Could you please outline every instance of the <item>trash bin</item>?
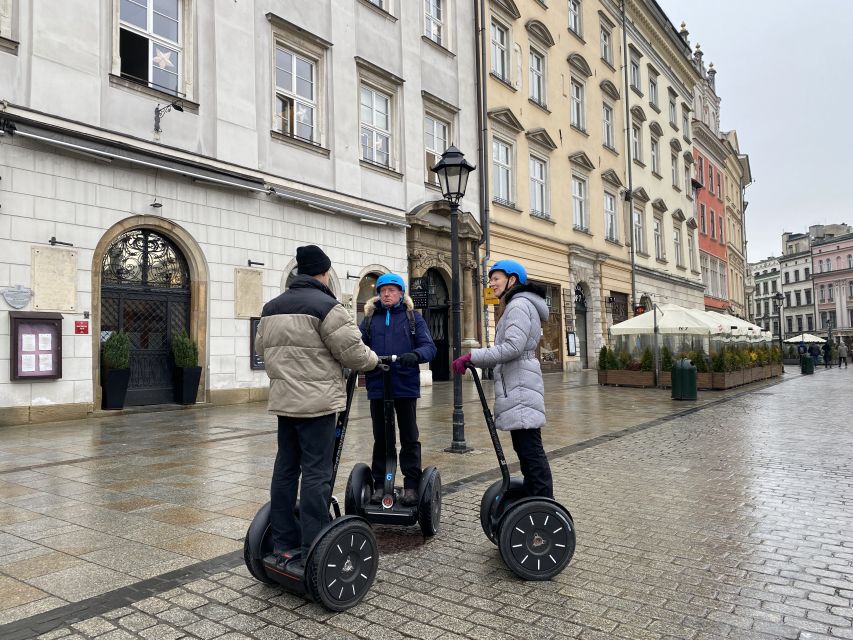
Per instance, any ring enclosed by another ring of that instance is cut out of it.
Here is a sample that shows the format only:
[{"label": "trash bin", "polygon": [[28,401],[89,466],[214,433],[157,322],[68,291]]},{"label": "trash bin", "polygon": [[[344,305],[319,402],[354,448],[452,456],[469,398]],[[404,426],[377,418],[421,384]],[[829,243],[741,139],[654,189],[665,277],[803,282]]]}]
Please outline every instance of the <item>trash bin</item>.
[{"label": "trash bin", "polygon": [[682,358],[675,362],[672,369],[672,400],[697,400],[697,368],[690,359]]},{"label": "trash bin", "polygon": [[814,359],[810,356],[805,354],[801,356],[801,373],[805,375],[814,374]]}]

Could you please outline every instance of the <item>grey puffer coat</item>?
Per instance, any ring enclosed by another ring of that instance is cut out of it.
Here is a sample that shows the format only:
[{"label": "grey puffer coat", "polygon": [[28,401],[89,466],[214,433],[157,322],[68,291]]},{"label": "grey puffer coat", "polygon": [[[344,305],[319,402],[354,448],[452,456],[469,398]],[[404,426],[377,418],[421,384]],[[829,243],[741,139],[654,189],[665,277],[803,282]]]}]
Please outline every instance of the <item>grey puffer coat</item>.
[{"label": "grey puffer coat", "polygon": [[540,428],[545,425],[544,383],[535,350],[541,339],[541,323],[548,319],[549,311],[544,299],[544,291],[536,285],[527,284],[514,287],[506,293],[506,307],[497,325],[494,347],[471,350],[471,363],[480,368],[494,367],[495,381],[495,421],[498,429],[507,430]]}]

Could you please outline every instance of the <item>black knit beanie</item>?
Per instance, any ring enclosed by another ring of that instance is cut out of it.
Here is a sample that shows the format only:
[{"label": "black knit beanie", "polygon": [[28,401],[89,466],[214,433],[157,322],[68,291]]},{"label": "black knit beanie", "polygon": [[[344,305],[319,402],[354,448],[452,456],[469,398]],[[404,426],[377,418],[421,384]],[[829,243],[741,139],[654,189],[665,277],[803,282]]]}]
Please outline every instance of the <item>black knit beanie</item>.
[{"label": "black knit beanie", "polygon": [[298,274],[315,276],[329,271],[331,267],[331,261],[321,248],[315,245],[302,246],[297,248],[296,258]]}]

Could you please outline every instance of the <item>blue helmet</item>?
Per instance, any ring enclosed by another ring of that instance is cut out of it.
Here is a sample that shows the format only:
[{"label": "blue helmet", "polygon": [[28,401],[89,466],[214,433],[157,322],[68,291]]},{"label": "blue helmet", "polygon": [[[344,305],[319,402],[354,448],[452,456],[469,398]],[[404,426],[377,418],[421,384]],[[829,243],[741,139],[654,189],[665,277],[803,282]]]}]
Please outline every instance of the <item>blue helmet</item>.
[{"label": "blue helmet", "polygon": [[489,277],[495,271],[503,271],[508,277],[514,275],[517,277],[519,284],[526,284],[527,280],[527,273],[525,267],[520,263],[514,260],[505,259],[495,262],[489,270]]},{"label": "blue helmet", "polygon": [[382,287],[386,285],[394,285],[400,288],[404,294],[406,290],[405,282],[401,276],[392,273],[388,273],[378,277],[375,287],[377,293],[379,293]]}]

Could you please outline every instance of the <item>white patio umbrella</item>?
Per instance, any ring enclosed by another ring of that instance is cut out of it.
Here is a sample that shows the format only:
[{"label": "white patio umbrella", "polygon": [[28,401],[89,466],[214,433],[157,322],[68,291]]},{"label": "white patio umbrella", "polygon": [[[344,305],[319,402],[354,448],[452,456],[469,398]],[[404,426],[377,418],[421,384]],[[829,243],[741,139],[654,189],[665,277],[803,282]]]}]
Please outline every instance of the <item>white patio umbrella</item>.
[{"label": "white patio umbrella", "polygon": [[654,333],[655,315],[659,334],[683,334],[708,336],[713,335],[731,335],[731,329],[718,321],[702,310],[689,309],[673,304],[658,305],[656,313],[652,310],[612,326],[610,330],[612,335],[642,335]]},{"label": "white patio umbrella", "polygon": [[825,342],[825,339],[808,333],[803,333],[784,340],[784,343],[797,344],[801,342],[808,343],[821,343]]}]

